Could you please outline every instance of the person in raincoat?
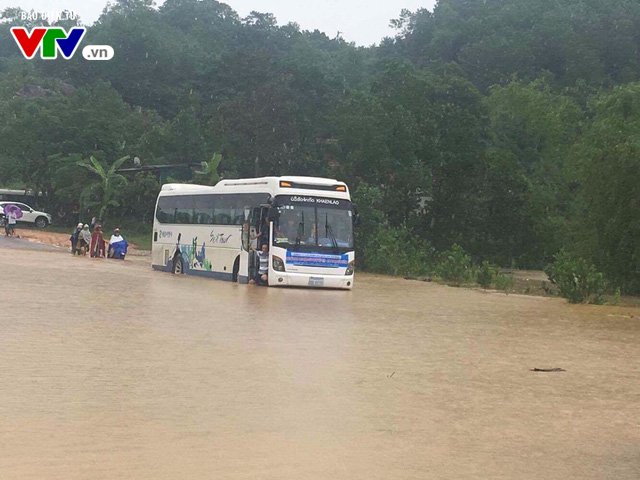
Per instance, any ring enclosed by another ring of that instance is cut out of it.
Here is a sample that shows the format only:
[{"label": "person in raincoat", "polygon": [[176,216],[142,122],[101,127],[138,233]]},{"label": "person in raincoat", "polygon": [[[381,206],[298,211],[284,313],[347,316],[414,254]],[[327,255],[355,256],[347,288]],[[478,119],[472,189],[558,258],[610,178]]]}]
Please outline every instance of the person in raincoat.
[{"label": "person in raincoat", "polygon": [[86,255],[89,250],[90,245],[92,236],[88,224],[85,224],[79,236],[78,241],[78,248],[82,255]]},{"label": "person in raincoat", "polygon": [[83,226],[83,224],[79,222],[69,238],[71,242],[71,254],[74,255],[77,251],[80,238]]},{"label": "person in raincoat", "polygon": [[105,254],[105,244],[102,233],[102,227],[98,224],[95,228],[93,233],[91,237],[90,252],[90,256],[93,258],[104,258]]},{"label": "person in raincoat", "polygon": [[116,228],[113,233],[109,242],[108,253],[108,257],[111,258],[120,259],[124,260],[127,250],[128,244],[125,239],[121,236],[119,228]]}]

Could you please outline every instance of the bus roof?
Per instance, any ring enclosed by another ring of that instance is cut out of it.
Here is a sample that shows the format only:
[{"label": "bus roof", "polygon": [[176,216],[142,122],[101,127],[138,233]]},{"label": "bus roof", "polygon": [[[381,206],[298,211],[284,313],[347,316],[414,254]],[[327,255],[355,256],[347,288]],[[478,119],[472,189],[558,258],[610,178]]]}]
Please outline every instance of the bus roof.
[{"label": "bus roof", "polygon": [[279,188],[279,181],[285,181],[313,185],[324,185],[343,184],[343,182],[339,182],[338,180],[318,177],[298,176],[285,176],[277,177],[263,177],[246,179],[228,180],[222,180],[215,186],[222,185],[226,186],[229,185],[238,185],[261,184],[265,184]]},{"label": "bus roof", "polygon": [[207,192],[207,191],[211,192],[214,187],[210,186],[191,184],[182,184],[173,183],[169,184],[163,184],[161,191],[166,192]]},{"label": "bus roof", "polygon": [[[305,194],[310,195],[312,191],[317,195],[349,199],[349,192],[346,184],[335,179],[303,176],[286,176],[274,177],[265,177],[241,179],[225,179],[220,181],[214,186],[208,186],[189,184],[164,184],[161,191],[167,194],[177,193],[243,193],[248,191],[267,192],[274,195],[290,193],[295,194]],[[343,188],[340,191],[329,188],[334,186]],[[285,188],[280,182],[286,182],[290,184]]]}]

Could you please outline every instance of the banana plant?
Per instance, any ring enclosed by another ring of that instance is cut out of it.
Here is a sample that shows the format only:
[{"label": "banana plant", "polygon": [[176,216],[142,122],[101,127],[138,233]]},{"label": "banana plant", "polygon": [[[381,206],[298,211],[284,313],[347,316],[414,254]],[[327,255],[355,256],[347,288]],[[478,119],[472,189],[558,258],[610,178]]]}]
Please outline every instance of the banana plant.
[{"label": "banana plant", "polygon": [[222,159],[222,155],[219,153],[215,153],[209,162],[201,162],[202,167],[202,171],[195,171],[196,174],[201,176],[201,179],[198,180],[208,185],[214,185],[218,182],[220,178],[217,172],[217,170]]},{"label": "banana plant", "polygon": [[[100,207],[98,218],[102,221],[104,221],[107,209],[112,206],[119,206],[119,202],[116,200],[117,196],[118,186],[127,182],[126,178],[115,171],[130,157],[126,156],[115,161],[110,167],[105,168],[95,157],[91,156],[88,160],[77,161],[77,165],[87,169],[98,177],[84,189],[82,196],[85,205],[96,205]],[[99,197],[100,201],[92,201],[91,198]]]}]

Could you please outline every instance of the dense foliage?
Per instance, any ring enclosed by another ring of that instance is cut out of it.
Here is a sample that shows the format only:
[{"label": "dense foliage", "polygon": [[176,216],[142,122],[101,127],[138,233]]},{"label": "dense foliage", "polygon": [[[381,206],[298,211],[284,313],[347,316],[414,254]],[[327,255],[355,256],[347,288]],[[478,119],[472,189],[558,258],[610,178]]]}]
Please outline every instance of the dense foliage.
[{"label": "dense foliage", "polygon": [[587,264],[587,261],[563,250],[556,255],[553,262],[547,266],[545,270],[551,282],[558,287],[560,295],[566,298],[572,303],[581,303],[591,299],[593,303],[602,303],[602,296],[605,287],[603,274],[597,271],[594,265]]},{"label": "dense foliage", "polygon": [[[167,0],[157,9],[147,0],[121,0],[110,6],[88,31],[82,45],[112,45],[117,55],[108,62],[86,62],[79,53],[70,60],[24,60],[9,33],[10,26],[32,26],[18,19],[19,9],[5,9],[0,26],[0,186],[29,186],[46,192],[52,210],[79,200],[96,179],[77,163],[93,157],[107,169],[120,157],[140,158],[141,165],[205,163],[200,180],[272,174],[292,174],[337,177],[348,182],[361,209],[364,224],[358,233],[358,266],[377,271],[410,275],[430,274],[437,267],[440,251],[467,252],[474,261],[541,269],[563,248],[606,274],[612,286],[631,292],[640,291],[640,87],[640,3],[633,0],[440,0],[432,11],[403,12],[393,23],[398,33],[376,47],[362,48],[317,32],[301,31],[296,24],[279,26],[272,15],[254,12],[244,19],[226,5],[213,0]],[[150,174],[129,175],[111,209],[114,216],[149,223],[160,180]],[[83,210],[100,201],[98,187],[95,198],[87,198]]]}]

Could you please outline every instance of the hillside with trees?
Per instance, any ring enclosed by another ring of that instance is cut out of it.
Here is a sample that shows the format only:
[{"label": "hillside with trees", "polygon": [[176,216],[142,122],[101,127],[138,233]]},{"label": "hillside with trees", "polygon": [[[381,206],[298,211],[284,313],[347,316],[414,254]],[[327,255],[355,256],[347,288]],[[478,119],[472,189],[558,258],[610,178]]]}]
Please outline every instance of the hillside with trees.
[{"label": "hillside with trees", "polygon": [[[124,157],[139,158],[143,166],[208,162],[217,151],[222,157],[212,177],[226,178],[288,174],[336,177],[348,183],[364,219],[358,233],[358,265],[363,269],[405,275],[429,274],[442,252],[460,245],[474,261],[521,268],[542,268],[557,258],[579,258],[604,274],[610,288],[639,294],[640,290],[640,2],[628,0],[564,0],[440,0],[433,10],[406,11],[391,21],[397,35],[367,49],[318,32],[302,31],[297,24],[279,25],[271,14],[254,12],[244,19],[226,5],[212,0],[168,0],[156,8],[147,0],[118,0],[88,30],[82,45],[112,45],[116,56],[108,62],[86,62],[79,53],[70,60],[24,60],[9,32],[10,26],[34,26],[20,20],[18,8],[4,10],[0,24],[0,186],[30,187],[46,192],[51,212],[80,200],[84,208],[95,208],[101,190],[88,188],[102,180],[80,164],[92,158],[106,169]],[[105,215],[115,221],[151,222],[154,200],[160,187],[157,176],[140,172],[123,179]]]}]

